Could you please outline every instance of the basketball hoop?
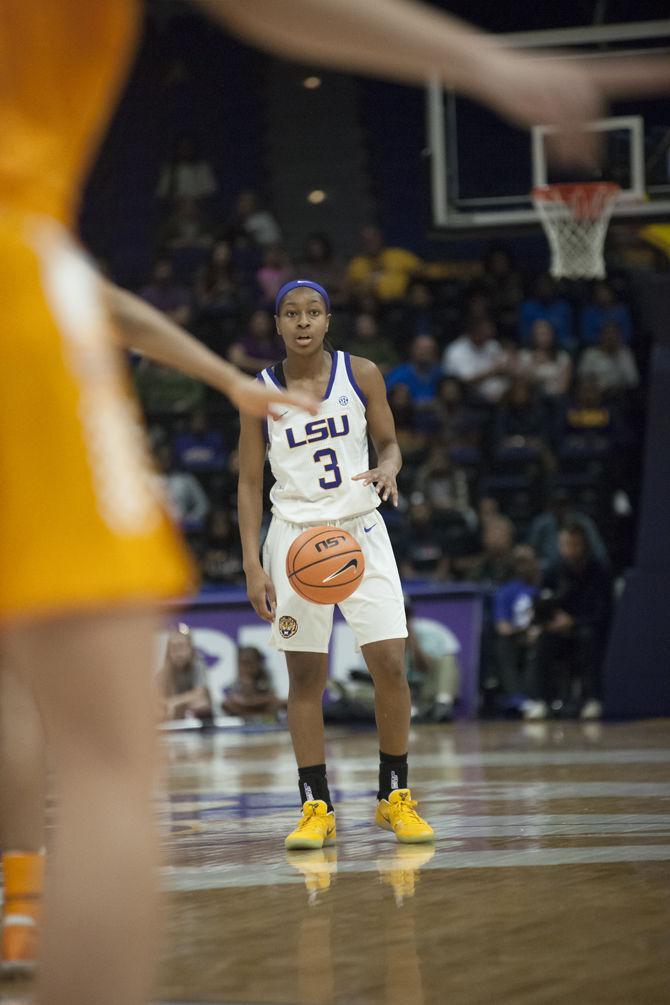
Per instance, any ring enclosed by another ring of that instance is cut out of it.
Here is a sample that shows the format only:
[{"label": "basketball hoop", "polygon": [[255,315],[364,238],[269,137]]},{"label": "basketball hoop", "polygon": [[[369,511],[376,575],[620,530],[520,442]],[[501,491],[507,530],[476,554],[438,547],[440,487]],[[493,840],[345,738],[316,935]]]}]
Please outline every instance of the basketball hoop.
[{"label": "basketball hoop", "polygon": [[533,204],[537,210],[551,249],[551,274],[556,278],[580,278],[601,279],[605,277],[604,248],[605,237],[611,216],[621,191],[620,185],[612,182],[590,182],[586,183],[562,183],[537,187],[532,190]]}]

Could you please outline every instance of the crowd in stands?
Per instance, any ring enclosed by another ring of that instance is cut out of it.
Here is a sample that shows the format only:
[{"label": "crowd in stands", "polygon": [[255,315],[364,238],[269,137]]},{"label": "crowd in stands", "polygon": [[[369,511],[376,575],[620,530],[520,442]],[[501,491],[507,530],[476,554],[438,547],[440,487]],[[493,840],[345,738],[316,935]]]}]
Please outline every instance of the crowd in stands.
[{"label": "crowd in stands", "polygon": [[[482,679],[500,709],[513,708],[532,717],[553,704],[593,712],[599,696],[597,674],[583,669],[601,660],[613,581],[630,560],[640,441],[640,363],[644,363],[625,280],[559,284],[547,274],[522,274],[507,251],[499,247],[465,269],[423,260],[409,250],[388,246],[379,227],[363,227],[359,252],[346,262],[324,234],[306,234],[302,254],[293,259],[283,246],[279,223],[254,192],[240,192],[227,219],[211,209],[218,185],[211,167],[188,141],[182,141],[156,183],[163,221],[157,231],[155,265],[140,295],[251,375],[283,355],[271,312],[274,296],[285,280],[298,276],[316,280],[328,288],[335,312],[330,335],[335,346],[372,359],[384,373],[405,464],[399,476],[399,510],[383,509],[404,580],[475,580],[490,596],[485,634]],[[207,585],[244,584],[236,527],[237,419],[227,401],[193,380],[143,360],[135,360],[135,379],[174,516],[184,529]],[[582,691],[558,673],[539,677],[538,666],[574,667]]]},{"label": "crowd in stands", "polygon": [[212,726],[216,716],[221,713],[250,722],[261,722],[276,719],[279,714],[285,713],[286,701],[277,697],[262,652],[254,646],[240,646],[237,653],[237,675],[231,684],[217,693],[209,678],[204,660],[198,651],[194,637],[188,625],[181,623],[167,633],[164,656],[157,673],[160,697],[159,718],[164,723],[178,724],[181,719],[197,720],[203,726]]}]

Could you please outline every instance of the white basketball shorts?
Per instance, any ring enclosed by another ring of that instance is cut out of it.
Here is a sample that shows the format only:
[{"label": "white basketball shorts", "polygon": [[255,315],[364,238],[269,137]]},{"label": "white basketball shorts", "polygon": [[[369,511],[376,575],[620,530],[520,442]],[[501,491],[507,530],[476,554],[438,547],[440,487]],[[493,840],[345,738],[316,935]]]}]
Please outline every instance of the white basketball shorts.
[{"label": "white basketball shorts", "polygon": [[[343,527],[359,542],[365,559],[365,572],[355,592],[338,606],[355,635],[359,647],[378,641],[407,637],[404,601],[398,570],[386,527],[377,509],[363,516],[341,521],[324,521],[324,525]],[[313,603],[299,596],[290,585],[286,572],[286,558],[290,545],[309,525],[297,525],[273,516],[263,548],[263,566],[273,583],[277,597],[276,617],[272,625],[270,646],[285,651],[327,653],[333,622],[334,606]]]}]

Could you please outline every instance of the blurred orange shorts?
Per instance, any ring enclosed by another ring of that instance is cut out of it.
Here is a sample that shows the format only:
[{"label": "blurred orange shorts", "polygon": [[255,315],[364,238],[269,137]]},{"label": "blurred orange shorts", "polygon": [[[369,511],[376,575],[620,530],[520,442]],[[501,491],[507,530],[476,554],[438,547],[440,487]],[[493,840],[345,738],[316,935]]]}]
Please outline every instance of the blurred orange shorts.
[{"label": "blurred orange shorts", "polygon": [[0,212],[0,613],[0,619],[40,617],[178,596],[192,585],[190,568],[182,545],[168,517],[146,449],[138,409],[130,392],[122,356],[113,344],[112,329],[101,303],[96,275],[62,227],[49,219]]}]

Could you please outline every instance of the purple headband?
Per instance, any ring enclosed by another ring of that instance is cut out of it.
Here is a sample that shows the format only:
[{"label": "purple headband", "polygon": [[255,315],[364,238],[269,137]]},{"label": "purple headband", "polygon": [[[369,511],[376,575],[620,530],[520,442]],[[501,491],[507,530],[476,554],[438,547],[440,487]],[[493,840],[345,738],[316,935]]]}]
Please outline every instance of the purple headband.
[{"label": "purple headband", "polygon": [[278,292],[275,301],[275,314],[278,314],[281,303],[285,296],[292,290],[302,288],[308,288],[314,290],[323,298],[329,314],[330,312],[330,301],[327,291],[318,283],[308,280],[299,279],[290,281],[283,285]]}]

